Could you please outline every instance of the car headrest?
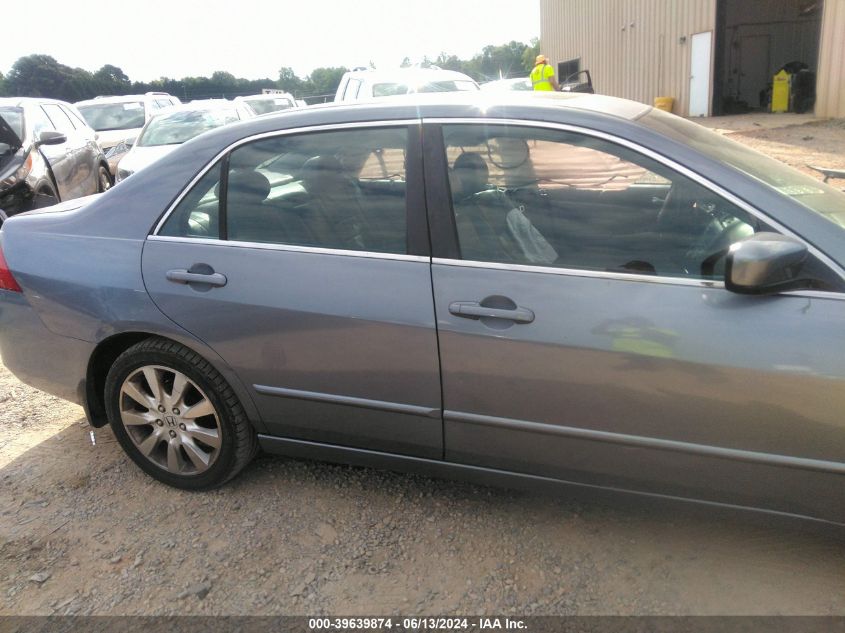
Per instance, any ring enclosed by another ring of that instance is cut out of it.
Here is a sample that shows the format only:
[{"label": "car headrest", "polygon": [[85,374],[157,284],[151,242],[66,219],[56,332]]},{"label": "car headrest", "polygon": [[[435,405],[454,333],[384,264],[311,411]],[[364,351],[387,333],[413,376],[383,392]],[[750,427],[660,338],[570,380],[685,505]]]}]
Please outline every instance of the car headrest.
[{"label": "car headrest", "polygon": [[229,173],[228,186],[228,195],[230,198],[247,199],[254,201],[263,201],[270,195],[271,187],[269,180],[261,173],[251,170],[237,170]]}]

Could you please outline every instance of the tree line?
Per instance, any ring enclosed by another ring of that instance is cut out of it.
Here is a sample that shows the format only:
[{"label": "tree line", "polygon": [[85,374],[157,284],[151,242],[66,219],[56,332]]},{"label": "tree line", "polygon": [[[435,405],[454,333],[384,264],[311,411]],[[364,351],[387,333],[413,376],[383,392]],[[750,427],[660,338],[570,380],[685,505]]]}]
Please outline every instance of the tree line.
[{"label": "tree line", "polygon": [[[73,102],[101,95],[137,94],[152,91],[168,92],[186,101],[207,98],[225,98],[260,93],[263,88],[282,89],[310,102],[331,100],[343,74],[349,69],[345,67],[319,67],[304,77],[298,77],[291,67],[283,66],[276,78],[251,79],[239,78],[226,71],[216,71],[209,77],[185,77],[178,79],[163,77],[149,82],[133,81],[117,66],[106,64],[94,72],[65,65],[48,55],[32,54],[18,58],[5,76],[0,72],[0,96],[44,97]],[[528,44],[514,41],[501,45],[488,45],[467,61],[443,52],[434,59],[426,57],[415,62],[406,56],[400,66],[438,67],[463,72],[479,82],[506,77],[524,76],[529,72],[539,51],[539,42],[535,39]]]}]

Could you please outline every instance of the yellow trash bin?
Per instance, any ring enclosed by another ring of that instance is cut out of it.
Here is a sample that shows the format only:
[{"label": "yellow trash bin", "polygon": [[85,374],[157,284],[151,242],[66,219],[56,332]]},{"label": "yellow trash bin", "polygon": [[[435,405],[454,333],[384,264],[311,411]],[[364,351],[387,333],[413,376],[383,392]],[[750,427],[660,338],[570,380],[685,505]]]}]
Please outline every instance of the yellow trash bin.
[{"label": "yellow trash bin", "polygon": [[672,113],[674,102],[674,97],[663,97],[656,97],[654,100],[654,107],[660,110]]},{"label": "yellow trash bin", "polygon": [[788,112],[790,99],[790,74],[783,69],[773,77],[771,108],[772,113]]}]

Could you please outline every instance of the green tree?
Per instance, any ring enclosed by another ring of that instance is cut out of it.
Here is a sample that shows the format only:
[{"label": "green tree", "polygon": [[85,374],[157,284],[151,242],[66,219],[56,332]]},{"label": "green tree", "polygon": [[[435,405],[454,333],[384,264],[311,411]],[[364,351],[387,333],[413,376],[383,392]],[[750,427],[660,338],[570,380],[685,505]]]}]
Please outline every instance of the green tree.
[{"label": "green tree", "polygon": [[451,55],[445,52],[441,52],[434,61],[435,65],[443,69],[461,72],[464,72],[464,62],[455,55]]},{"label": "green tree", "polygon": [[532,38],[530,45],[526,47],[522,55],[522,67],[528,74],[533,69],[535,60],[540,53],[540,44],[538,38]]},{"label": "green tree", "polygon": [[292,94],[296,94],[303,89],[305,82],[300,78],[296,74],[291,67],[282,67],[279,71],[279,77],[276,83],[277,87]]},{"label": "green tree", "polygon": [[87,96],[84,83],[91,75],[79,77],[74,69],[60,63],[49,55],[34,54],[19,58],[13,65],[5,81],[7,91],[11,94],[17,96],[44,97],[73,101]]},{"label": "green tree", "polygon": [[344,73],[349,70],[345,67],[324,67],[314,69],[307,79],[307,88],[310,95],[334,95]]}]

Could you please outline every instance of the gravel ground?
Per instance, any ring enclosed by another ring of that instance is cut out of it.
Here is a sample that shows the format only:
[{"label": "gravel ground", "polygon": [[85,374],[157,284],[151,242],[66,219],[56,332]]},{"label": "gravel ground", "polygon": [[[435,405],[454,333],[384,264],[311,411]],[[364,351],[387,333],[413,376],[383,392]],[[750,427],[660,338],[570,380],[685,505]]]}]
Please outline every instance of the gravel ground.
[{"label": "gravel ground", "polygon": [[[845,614],[845,535],[803,523],[677,504],[524,493],[372,470],[262,456],[226,488],[206,493],[186,493],[155,483],[123,456],[109,428],[95,431],[94,444],[80,408],[22,385],[0,364],[0,614],[429,614],[480,613],[549,614]],[[760,130],[716,120],[732,137],[798,165],[826,158],[829,166],[845,167],[845,125],[833,122]]]}]

